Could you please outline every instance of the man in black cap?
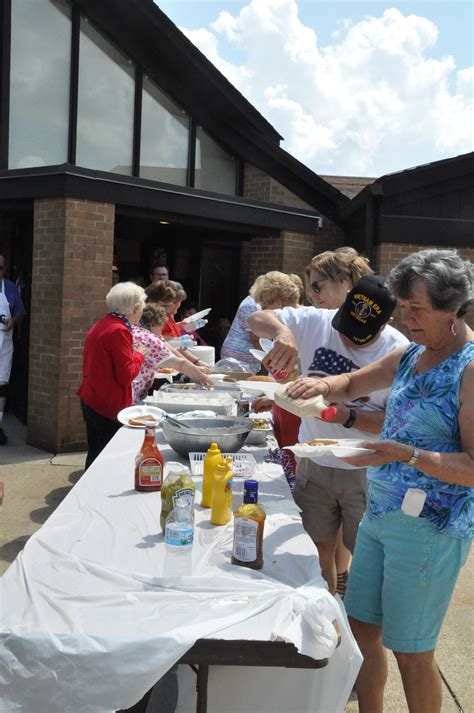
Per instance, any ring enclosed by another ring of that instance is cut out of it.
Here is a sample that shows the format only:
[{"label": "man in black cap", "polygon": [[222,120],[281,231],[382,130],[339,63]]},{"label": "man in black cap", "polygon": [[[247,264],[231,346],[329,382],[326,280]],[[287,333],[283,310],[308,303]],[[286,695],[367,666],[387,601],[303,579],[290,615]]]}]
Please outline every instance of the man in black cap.
[{"label": "man in black cap", "polygon": [[[396,303],[385,287],[385,278],[376,275],[362,277],[348,293],[344,304],[337,310],[318,309],[313,307],[289,308],[275,311],[267,310],[256,312],[249,317],[249,326],[257,336],[273,339],[276,344],[269,355],[272,371],[291,371],[299,358],[303,377],[322,377],[354,371],[380,358],[393,349],[409,342],[402,334],[388,324]],[[304,527],[317,545],[322,572],[331,592],[335,593],[336,585],[335,553],[338,530],[342,522],[344,544],[353,552],[358,525],[365,511],[365,469],[356,469],[330,454],[299,460],[296,473],[295,500],[301,509]],[[331,422],[309,417],[302,418],[298,441],[303,442],[319,438],[341,439],[350,438],[366,440],[379,433],[382,426],[388,390],[370,393],[355,402],[337,404],[337,414]]]}]

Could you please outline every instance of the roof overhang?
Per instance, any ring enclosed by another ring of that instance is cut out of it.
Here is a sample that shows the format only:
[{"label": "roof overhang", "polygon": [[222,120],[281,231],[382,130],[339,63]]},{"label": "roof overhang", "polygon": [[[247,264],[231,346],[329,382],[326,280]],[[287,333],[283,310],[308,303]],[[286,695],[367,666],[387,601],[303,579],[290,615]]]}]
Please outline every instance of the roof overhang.
[{"label": "roof overhang", "polygon": [[341,218],[343,222],[351,219],[357,211],[373,197],[382,196],[387,197],[397,195],[465,176],[474,176],[474,152],[462,155],[403,170],[399,172],[385,175],[379,178],[373,183],[367,186],[349,202],[342,207]]},{"label": "roof overhang", "polygon": [[182,218],[182,222],[190,223],[194,220],[209,226],[221,227],[253,234],[283,230],[311,234],[318,230],[321,220],[317,213],[281,205],[260,202],[236,196],[213,193],[197,189],[168,184],[112,173],[96,171],[65,164],[62,165],[0,172],[0,202],[24,199],[67,197],[111,203],[133,209],[143,215]]}]

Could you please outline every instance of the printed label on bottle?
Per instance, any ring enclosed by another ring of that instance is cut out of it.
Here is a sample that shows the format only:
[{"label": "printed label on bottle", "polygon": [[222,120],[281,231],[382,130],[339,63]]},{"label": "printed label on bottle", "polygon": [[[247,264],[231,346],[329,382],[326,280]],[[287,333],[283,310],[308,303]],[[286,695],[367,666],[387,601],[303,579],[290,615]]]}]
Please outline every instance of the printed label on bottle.
[{"label": "printed label on bottle", "polygon": [[192,545],[194,537],[194,532],[193,528],[180,529],[178,528],[174,530],[172,526],[170,527],[166,526],[165,531],[165,543],[169,545],[180,547],[184,547]]},{"label": "printed label on bottle", "polygon": [[139,464],[138,473],[138,482],[140,486],[154,486],[161,485],[162,481],[162,467],[159,460],[152,458],[146,458]]},{"label": "printed label on bottle", "polygon": [[252,562],[256,560],[257,556],[256,546],[257,542],[258,523],[252,519],[246,518],[236,518],[234,522],[234,530],[233,557],[243,562]]},{"label": "printed label on bottle", "polygon": [[177,501],[182,499],[187,504],[189,508],[193,508],[194,496],[194,492],[192,488],[183,488],[178,490],[172,495],[173,507],[175,507]]}]

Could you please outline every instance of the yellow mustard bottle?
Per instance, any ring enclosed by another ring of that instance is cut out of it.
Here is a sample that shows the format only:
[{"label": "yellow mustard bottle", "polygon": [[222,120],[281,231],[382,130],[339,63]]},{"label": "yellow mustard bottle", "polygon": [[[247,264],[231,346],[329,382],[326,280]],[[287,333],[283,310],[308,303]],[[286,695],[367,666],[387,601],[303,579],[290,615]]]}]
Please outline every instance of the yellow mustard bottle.
[{"label": "yellow mustard bottle", "polygon": [[202,494],[201,503],[202,508],[210,508],[212,504],[213,483],[214,479],[214,472],[217,466],[222,460],[221,452],[216,443],[211,443],[204,459],[203,468]]},{"label": "yellow mustard bottle", "polygon": [[229,515],[229,519],[231,518],[233,511],[233,472],[232,467],[233,461],[233,457],[229,455],[225,458],[229,470],[232,471],[232,476],[227,483],[226,490],[228,501]]},{"label": "yellow mustard bottle", "polygon": [[233,473],[226,461],[223,458],[214,471],[214,483],[212,500],[211,519],[211,523],[215,525],[225,525],[231,519],[231,512],[229,506],[229,497],[228,493],[230,488],[229,481],[233,478]]}]

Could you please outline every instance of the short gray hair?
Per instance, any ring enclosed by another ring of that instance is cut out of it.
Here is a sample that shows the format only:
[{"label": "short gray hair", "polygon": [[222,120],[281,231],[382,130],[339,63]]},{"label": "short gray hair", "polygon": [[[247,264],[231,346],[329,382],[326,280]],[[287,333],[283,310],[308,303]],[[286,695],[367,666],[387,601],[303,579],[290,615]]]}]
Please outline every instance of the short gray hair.
[{"label": "short gray hair", "polygon": [[122,282],[113,286],[106,296],[107,307],[109,312],[115,311],[127,315],[131,313],[135,305],[140,304],[144,307],[146,296],[145,290],[138,285],[132,282]]},{"label": "short gray hair", "polygon": [[462,317],[474,307],[473,289],[473,267],[471,262],[460,257],[456,250],[442,249],[426,249],[409,255],[393,268],[388,277],[388,288],[396,298],[406,299],[410,297],[414,283],[420,280],[425,282],[433,307],[440,310],[455,311],[458,317]]}]

